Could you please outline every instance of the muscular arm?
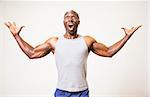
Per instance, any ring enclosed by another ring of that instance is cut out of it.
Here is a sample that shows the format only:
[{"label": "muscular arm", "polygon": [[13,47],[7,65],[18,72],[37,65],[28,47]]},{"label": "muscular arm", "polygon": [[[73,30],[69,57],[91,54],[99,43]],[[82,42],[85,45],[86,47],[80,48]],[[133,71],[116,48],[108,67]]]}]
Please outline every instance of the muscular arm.
[{"label": "muscular arm", "polygon": [[33,47],[22,39],[19,35],[19,34],[24,26],[20,27],[16,26],[15,22],[11,23],[12,22],[6,22],[5,25],[7,26],[14,37],[22,51],[31,59],[38,58],[42,57],[48,54],[52,50],[51,41],[52,40],[53,42],[53,38],[48,39],[46,42],[35,47]]},{"label": "muscular arm", "polygon": [[48,52],[49,54],[52,48],[49,42],[49,40],[48,40],[44,43],[37,46],[35,48],[33,47],[22,39],[19,35],[16,35],[14,36],[19,46],[24,53],[31,59],[40,58],[48,54]]},{"label": "muscular arm", "polygon": [[141,27],[141,25],[137,27],[132,27],[131,29],[121,28],[124,30],[125,34],[125,36],[120,40],[116,43],[109,47],[108,47],[101,43],[98,43],[94,38],[90,37],[89,37],[86,39],[90,41],[87,43],[92,42],[90,43],[91,45],[90,46],[90,50],[96,54],[100,56],[109,57],[111,57],[117,53],[124,45],[129,39],[133,34],[135,31]]},{"label": "muscular arm", "polygon": [[109,47],[108,47],[101,43],[99,43],[95,41],[93,44],[91,49],[92,51],[93,52],[98,55],[101,56],[108,57],[112,57],[114,55],[122,48],[129,38],[129,36],[126,36],[121,39],[121,40]]}]

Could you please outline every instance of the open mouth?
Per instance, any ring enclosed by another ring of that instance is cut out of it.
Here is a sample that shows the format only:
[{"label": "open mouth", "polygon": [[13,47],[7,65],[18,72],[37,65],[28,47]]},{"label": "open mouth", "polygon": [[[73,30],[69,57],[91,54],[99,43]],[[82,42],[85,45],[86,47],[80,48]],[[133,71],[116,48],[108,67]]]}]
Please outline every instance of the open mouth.
[{"label": "open mouth", "polygon": [[72,26],[74,25],[69,25],[70,28],[74,27]]},{"label": "open mouth", "polygon": [[74,26],[73,24],[69,24],[68,27],[72,29]]}]

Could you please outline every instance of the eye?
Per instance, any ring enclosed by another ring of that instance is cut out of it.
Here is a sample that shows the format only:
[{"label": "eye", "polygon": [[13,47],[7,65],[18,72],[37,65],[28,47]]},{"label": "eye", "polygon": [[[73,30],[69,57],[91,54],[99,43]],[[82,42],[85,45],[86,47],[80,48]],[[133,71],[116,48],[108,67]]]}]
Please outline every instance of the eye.
[{"label": "eye", "polygon": [[67,15],[63,18],[69,18],[69,16]]}]

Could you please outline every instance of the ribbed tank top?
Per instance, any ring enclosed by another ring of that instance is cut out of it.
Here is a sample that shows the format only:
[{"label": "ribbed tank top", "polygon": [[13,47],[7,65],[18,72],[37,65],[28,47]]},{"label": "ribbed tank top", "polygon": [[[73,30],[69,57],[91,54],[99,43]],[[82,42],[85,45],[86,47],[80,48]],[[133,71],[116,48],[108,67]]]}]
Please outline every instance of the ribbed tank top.
[{"label": "ribbed tank top", "polygon": [[88,52],[88,48],[86,44],[83,36],[79,36],[78,38],[72,39],[67,39],[62,36],[61,38],[60,36],[57,42],[55,47],[55,51],[54,56],[55,54],[56,65],[58,73],[58,77],[57,88],[63,90],[73,92],[80,91],[84,90],[88,88],[87,79],[86,81],[87,65],[87,58],[89,53]]}]

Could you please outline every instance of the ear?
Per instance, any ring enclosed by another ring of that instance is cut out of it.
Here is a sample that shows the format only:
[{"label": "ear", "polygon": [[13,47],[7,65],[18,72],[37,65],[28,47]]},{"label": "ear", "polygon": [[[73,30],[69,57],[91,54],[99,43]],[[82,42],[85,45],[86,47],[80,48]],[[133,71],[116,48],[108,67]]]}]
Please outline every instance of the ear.
[{"label": "ear", "polygon": [[78,26],[80,23],[80,19],[78,22]]},{"label": "ear", "polygon": [[64,19],[63,21],[64,26],[65,24]]}]

